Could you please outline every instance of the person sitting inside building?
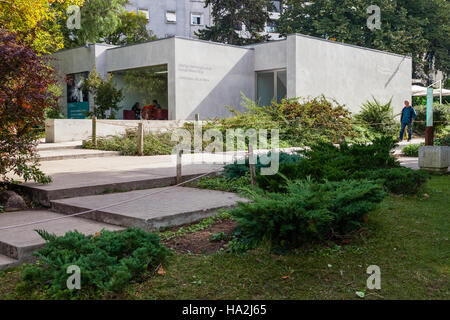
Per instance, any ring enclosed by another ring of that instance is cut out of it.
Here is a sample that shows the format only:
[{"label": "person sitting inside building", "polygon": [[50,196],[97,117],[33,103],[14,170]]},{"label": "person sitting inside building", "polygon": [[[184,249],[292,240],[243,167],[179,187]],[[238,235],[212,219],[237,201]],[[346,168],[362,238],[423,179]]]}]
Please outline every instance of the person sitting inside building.
[{"label": "person sitting inside building", "polygon": [[135,115],[135,119],[138,120],[139,120],[141,115],[141,111],[139,102],[137,102],[133,105],[132,110],[133,112],[134,110]]},{"label": "person sitting inside building", "polygon": [[153,100],[153,107],[156,109],[162,109],[162,108],[159,104],[157,100]]},{"label": "person sitting inside building", "polygon": [[142,108],[142,119],[147,120],[153,119],[152,118],[152,114],[154,109],[153,105],[147,105]]}]

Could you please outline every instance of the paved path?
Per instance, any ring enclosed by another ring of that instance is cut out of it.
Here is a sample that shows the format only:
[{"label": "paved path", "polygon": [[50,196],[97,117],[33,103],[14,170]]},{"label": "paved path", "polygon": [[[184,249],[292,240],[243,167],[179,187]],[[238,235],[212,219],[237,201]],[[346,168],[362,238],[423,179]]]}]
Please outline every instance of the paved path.
[{"label": "paved path", "polygon": [[[176,156],[171,155],[142,157],[128,156],[101,158],[73,159],[41,162],[41,168],[43,172],[52,177],[52,183],[45,185],[34,183],[25,183],[18,187],[32,193],[33,199],[45,206],[49,206],[50,200],[102,194],[106,192],[119,191],[127,191],[169,186],[174,184],[176,180]],[[232,162],[237,158],[243,158],[246,154],[245,150],[237,153],[205,154],[187,154],[182,156],[182,174],[185,180],[207,173],[221,171],[224,165]],[[259,153],[268,152],[263,150]],[[288,151],[293,149],[285,149]]]},{"label": "paved path", "polygon": [[148,231],[156,230],[160,228],[185,224],[202,219],[217,213],[217,210],[236,206],[238,201],[248,201],[233,193],[184,187],[169,187],[110,194],[93,196],[81,197],[51,201],[52,210],[67,214],[71,214],[100,208],[125,201],[134,200],[97,211],[83,216],[95,220],[126,227],[138,227]]},{"label": "paved path", "polygon": [[85,234],[95,234],[103,229],[113,231],[122,230],[123,228],[116,226],[77,217],[69,217],[53,212],[43,210],[31,211],[25,211],[5,213],[0,214],[0,228],[55,218],[64,217],[64,219],[7,230],[0,230],[0,269],[19,264],[30,259],[33,252],[43,247],[46,242],[33,230],[42,229],[59,236],[64,235],[66,232],[76,230]]}]

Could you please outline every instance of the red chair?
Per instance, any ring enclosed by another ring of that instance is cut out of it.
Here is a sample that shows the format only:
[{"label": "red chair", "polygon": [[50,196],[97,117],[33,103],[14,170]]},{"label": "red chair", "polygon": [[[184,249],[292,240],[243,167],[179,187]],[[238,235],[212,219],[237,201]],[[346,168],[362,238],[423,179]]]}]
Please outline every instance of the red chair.
[{"label": "red chair", "polygon": [[136,118],[135,112],[131,110],[124,110],[123,113],[123,119],[126,120],[135,120]]},{"label": "red chair", "polygon": [[153,113],[152,117],[153,115],[153,119],[157,120],[161,120],[162,114],[162,110],[160,109],[154,109]]}]

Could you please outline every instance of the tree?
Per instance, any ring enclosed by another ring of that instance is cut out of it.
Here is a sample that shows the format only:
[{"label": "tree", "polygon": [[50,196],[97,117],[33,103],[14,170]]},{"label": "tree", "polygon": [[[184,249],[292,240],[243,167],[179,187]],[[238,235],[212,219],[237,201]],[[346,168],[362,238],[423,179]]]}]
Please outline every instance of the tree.
[{"label": "tree", "polygon": [[0,0],[0,28],[16,33],[17,40],[32,47],[37,53],[52,53],[64,47],[64,39],[61,27],[67,20],[66,11],[69,6],[74,5],[81,6],[85,0]]},{"label": "tree", "polygon": [[19,43],[16,35],[0,29],[0,164],[0,181],[6,182],[11,180],[11,174],[23,177],[25,181],[32,180],[44,183],[49,182],[49,178],[44,175],[38,168],[35,146],[39,133],[35,128],[43,124],[45,119],[44,110],[49,106],[57,107],[57,97],[47,89],[56,82],[53,72],[47,65],[30,47]]},{"label": "tree", "polygon": [[[270,37],[260,33],[264,31],[265,23],[270,20],[269,12],[273,7],[272,1],[266,0],[205,0],[205,7],[212,5],[212,11],[211,13],[214,20],[214,25],[196,32],[196,35],[201,39],[237,45],[241,45],[267,41]],[[246,30],[241,30],[243,25]]]},{"label": "tree", "polygon": [[120,25],[120,16],[128,0],[85,0],[84,4],[81,8],[81,28],[68,30],[67,26],[63,25],[66,46],[69,47],[83,46],[87,43],[103,42],[104,38],[115,31]]},{"label": "tree", "polygon": [[105,42],[110,44],[117,45],[125,45],[129,44],[140,43],[151,40],[155,40],[156,36],[152,32],[147,29],[148,20],[143,13],[140,13],[124,11],[120,13],[120,23],[118,27],[112,32],[105,37]]},{"label": "tree", "polygon": [[[298,33],[325,38],[357,45],[406,55],[411,54],[413,58],[414,76],[425,78],[432,64],[425,61],[434,62],[435,67],[449,74],[449,15],[450,5],[444,0],[344,0],[340,1],[330,0],[286,0],[287,7],[282,14],[279,23],[279,29],[282,35],[293,33]],[[371,13],[367,13],[367,8],[372,5],[378,5],[381,10],[381,28],[372,30],[367,27],[367,21]]]},{"label": "tree", "polygon": [[88,78],[84,80],[83,87],[87,90],[93,95],[94,99],[94,110],[87,115],[91,116],[95,116],[100,119],[104,119],[107,117],[105,112],[110,111],[109,119],[115,119],[116,112],[120,109],[119,104],[123,99],[122,89],[116,89],[113,82],[111,74],[106,80],[101,78],[100,74],[97,73],[95,67],[94,70],[90,72]]}]

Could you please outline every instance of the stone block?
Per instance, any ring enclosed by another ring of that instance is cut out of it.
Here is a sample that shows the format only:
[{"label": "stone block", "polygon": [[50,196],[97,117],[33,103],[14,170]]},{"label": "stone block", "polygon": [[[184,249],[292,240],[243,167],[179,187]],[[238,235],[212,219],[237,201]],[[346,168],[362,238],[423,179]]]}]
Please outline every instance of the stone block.
[{"label": "stone block", "polygon": [[419,167],[425,170],[444,173],[448,171],[449,161],[450,147],[444,146],[423,146],[419,148]]}]

